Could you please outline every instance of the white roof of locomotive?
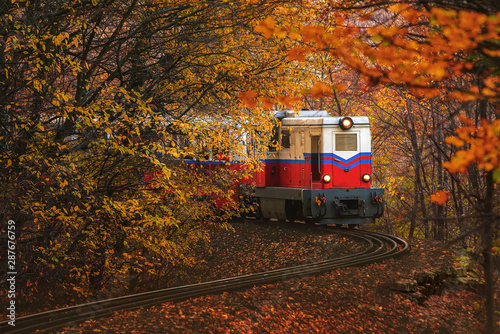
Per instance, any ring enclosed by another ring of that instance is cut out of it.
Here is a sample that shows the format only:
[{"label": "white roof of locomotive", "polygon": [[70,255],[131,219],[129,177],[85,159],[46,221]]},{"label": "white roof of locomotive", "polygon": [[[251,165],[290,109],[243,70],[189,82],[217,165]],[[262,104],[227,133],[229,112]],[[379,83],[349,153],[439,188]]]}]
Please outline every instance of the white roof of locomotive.
[{"label": "white roof of locomotive", "polygon": [[[304,119],[308,118],[317,120],[319,118],[323,120],[319,124],[330,125],[338,125],[340,121],[344,116],[332,116],[325,110],[303,110],[301,111],[280,111],[275,113],[275,117],[281,120],[286,119],[288,120],[293,119]],[[353,125],[369,125],[369,118],[366,116],[349,116],[353,121]]]}]

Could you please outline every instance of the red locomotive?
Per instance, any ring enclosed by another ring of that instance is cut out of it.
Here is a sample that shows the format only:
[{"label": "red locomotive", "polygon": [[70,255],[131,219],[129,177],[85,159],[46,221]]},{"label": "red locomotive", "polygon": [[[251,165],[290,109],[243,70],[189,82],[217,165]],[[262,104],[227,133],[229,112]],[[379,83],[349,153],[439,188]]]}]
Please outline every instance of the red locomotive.
[{"label": "red locomotive", "polygon": [[384,210],[383,200],[384,188],[371,188],[371,139],[369,117],[332,117],[325,111],[288,111],[275,114],[281,121],[281,125],[277,132],[280,150],[270,149],[264,162],[262,170],[255,175],[255,198],[258,203],[261,215],[265,218],[276,218],[280,220],[304,220],[321,224],[349,224],[353,227],[357,224],[370,223],[382,215]]}]

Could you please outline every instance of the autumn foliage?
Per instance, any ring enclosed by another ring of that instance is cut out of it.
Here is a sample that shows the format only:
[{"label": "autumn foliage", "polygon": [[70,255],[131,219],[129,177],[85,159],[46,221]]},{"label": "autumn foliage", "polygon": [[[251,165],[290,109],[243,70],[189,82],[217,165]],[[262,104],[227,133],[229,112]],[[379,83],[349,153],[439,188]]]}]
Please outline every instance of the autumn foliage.
[{"label": "autumn foliage", "polygon": [[[250,174],[265,147],[274,124],[272,109],[295,108],[322,108],[336,115],[363,114],[373,118],[373,179],[386,188],[387,215],[376,228],[406,236],[455,240],[483,255],[486,273],[492,266],[492,253],[498,249],[498,230],[495,219],[499,209],[497,185],[500,181],[500,125],[498,121],[500,86],[500,10],[495,2],[367,1],[197,1],[11,0],[0,5],[0,211],[3,233],[8,219],[15,220],[18,231],[19,275],[25,300],[57,300],[57,294],[79,300],[106,290],[112,294],[168,285],[171,272],[193,266],[196,251],[208,247],[208,229],[224,227],[224,219],[237,212],[235,183]],[[218,159],[221,166],[243,158],[249,162],[245,169],[206,168],[206,160]]]},{"label": "autumn foliage", "polygon": [[[253,32],[251,22],[265,18],[275,6],[254,1],[222,2],[218,3],[183,1],[36,1],[14,0],[0,5],[0,218],[2,222],[2,241],[6,238],[5,228],[9,219],[16,222],[18,255],[17,262],[22,298],[37,308],[37,297],[47,308],[53,301],[75,302],[105,291],[111,295],[169,285],[171,271],[192,266],[195,251],[207,247],[208,229],[225,227],[224,219],[237,212],[237,181],[252,172],[252,162],[257,161],[273,125],[271,113],[243,108],[237,97],[240,91],[265,88],[281,90],[283,76],[280,62],[287,54],[273,51],[278,47]],[[221,167],[243,158],[249,163],[246,169],[205,168],[206,159],[217,160],[219,152],[230,159],[219,160]]]},{"label": "autumn foliage", "polygon": [[446,138],[447,143],[458,148],[466,147],[466,149],[458,150],[449,162],[444,162],[442,165],[452,173],[466,173],[467,167],[472,164],[477,164],[479,168],[487,172],[494,171],[493,175],[496,181],[500,182],[499,156],[500,158],[500,121],[496,120],[492,122],[482,119],[480,127],[476,127],[471,119],[464,117],[459,117],[465,125],[456,129],[456,135]]},{"label": "autumn foliage", "polygon": [[[375,155],[378,146],[381,154],[378,162],[386,166],[378,177],[386,185],[390,215],[393,210],[399,214],[388,219],[386,230],[394,226],[394,220],[401,222],[402,230],[411,237],[417,233],[428,237],[432,235],[441,240],[447,235],[479,249],[485,259],[485,279],[487,287],[488,330],[493,330],[492,254],[494,237],[498,235],[494,218],[499,208],[495,182],[500,182],[499,147],[500,133],[497,122],[500,92],[499,62],[500,56],[500,13],[498,5],[481,2],[477,4],[463,5],[453,1],[439,4],[432,2],[410,2],[389,3],[370,1],[335,1],[323,5],[310,3],[317,10],[314,18],[295,25],[287,25],[268,18],[256,25],[255,30],[272,39],[287,38],[295,43],[288,51],[288,59],[317,69],[324,64],[298,92],[303,96],[334,100],[336,112],[342,115],[341,102],[337,97],[338,84],[348,87],[336,75],[343,64],[364,78],[363,92],[355,97],[355,103],[367,114],[376,118],[375,134],[381,141],[375,140]],[[481,231],[482,244],[461,235],[471,236],[471,230]],[[408,212],[409,224],[402,219],[401,210]],[[455,217],[457,223],[448,224],[447,216]],[[390,149],[403,155],[390,154]],[[476,214],[479,219],[469,219]]]}]

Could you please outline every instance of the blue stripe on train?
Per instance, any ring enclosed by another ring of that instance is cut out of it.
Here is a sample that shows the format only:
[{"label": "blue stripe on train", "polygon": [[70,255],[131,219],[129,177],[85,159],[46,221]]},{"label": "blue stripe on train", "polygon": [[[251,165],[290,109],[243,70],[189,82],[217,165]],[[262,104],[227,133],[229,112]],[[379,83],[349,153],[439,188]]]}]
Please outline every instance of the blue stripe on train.
[{"label": "blue stripe on train", "polygon": [[[327,164],[330,163],[340,168],[349,169],[356,166],[360,164],[371,163],[371,153],[367,152],[361,152],[347,159],[345,159],[335,154],[331,153],[326,153],[320,154],[320,158],[323,164]],[[304,157],[307,159],[266,159],[265,162],[268,163],[298,163],[305,164],[309,162],[313,164],[319,164],[318,160],[311,160],[313,153],[304,153]]]},{"label": "blue stripe on train", "polygon": [[[326,161],[336,159],[344,163],[348,163],[358,158],[362,158],[367,157],[371,158],[371,153],[369,152],[361,152],[347,159],[345,159],[333,153],[324,153],[320,154],[321,160],[326,160],[323,158],[332,158]],[[304,153],[305,158],[306,157],[312,157],[313,153]]]}]

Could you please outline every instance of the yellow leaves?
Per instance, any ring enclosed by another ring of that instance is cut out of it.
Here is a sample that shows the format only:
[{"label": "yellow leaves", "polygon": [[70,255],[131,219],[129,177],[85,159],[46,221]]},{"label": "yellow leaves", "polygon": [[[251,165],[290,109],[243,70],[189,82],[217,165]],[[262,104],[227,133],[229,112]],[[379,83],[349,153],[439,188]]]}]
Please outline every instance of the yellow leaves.
[{"label": "yellow leaves", "polygon": [[60,186],[60,188],[64,188],[68,185],[68,181],[66,179],[64,180],[59,184]]},{"label": "yellow leaves", "polygon": [[45,84],[44,80],[41,81],[37,79],[33,79],[32,82],[33,88],[39,92],[43,89],[42,88],[43,84]]},{"label": "yellow leaves", "polygon": [[56,46],[60,46],[63,42],[64,40],[69,39],[69,33],[65,32],[59,34],[53,38],[53,42]]},{"label": "yellow leaves", "polygon": [[433,202],[439,204],[437,205],[442,205],[446,203],[450,194],[449,191],[444,190],[440,190],[430,196],[430,200]]}]

